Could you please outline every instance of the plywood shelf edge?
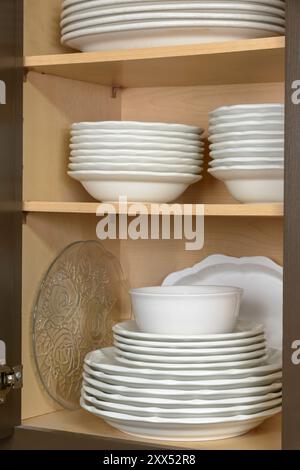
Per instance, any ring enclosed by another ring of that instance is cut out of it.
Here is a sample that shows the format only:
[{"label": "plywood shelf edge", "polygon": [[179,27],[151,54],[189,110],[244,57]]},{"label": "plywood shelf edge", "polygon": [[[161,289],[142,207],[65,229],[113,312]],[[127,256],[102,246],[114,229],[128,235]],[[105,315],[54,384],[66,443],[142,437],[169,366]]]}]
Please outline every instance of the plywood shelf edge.
[{"label": "plywood shelf edge", "polygon": [[[207,216],[235,216],[239,217],[243,216],[256,217],[283,217],[283,205],[275,203],[273,204],[204,204],[204,214]],[[96,214],[98,208],[101,203],[93,202],[59,202],[27,201],[23,203],[23,212],[48,213],[61,213],[84,214]],[[154,214],[159,212],[148,203],[144,204],[147,213]],[[125,212],[120,208],[118,203],[112,203],[113,210],[118,214]],[[197,212],[197,205],[193,203],[192,212],[195,216]],[[166,205],[166,210],[163,209],[162,213],[169,213],[168,208],[174,204]],[[179,205],[179,209],[183,209],[183,205]]]}]

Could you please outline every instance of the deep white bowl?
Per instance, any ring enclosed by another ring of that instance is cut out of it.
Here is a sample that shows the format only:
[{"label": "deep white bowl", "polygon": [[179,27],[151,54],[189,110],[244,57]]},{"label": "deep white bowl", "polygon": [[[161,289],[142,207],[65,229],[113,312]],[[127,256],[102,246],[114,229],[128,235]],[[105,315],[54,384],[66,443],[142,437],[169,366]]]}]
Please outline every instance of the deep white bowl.
[{"label": "deep white bowl", "polygon": [[162,334],[179,334],[183,335],[216,334],[221,334],[233,332],[238,316],[243,289],[236,287],[214,286],[157,286],[130,290],[133,311],[137,324],[141,331],[149,333]]}]

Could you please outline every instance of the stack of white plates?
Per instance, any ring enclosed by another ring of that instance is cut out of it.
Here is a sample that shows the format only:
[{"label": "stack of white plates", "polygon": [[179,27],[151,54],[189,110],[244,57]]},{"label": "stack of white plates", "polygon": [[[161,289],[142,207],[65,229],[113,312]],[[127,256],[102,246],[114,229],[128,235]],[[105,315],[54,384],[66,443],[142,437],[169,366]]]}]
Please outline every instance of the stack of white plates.
[{"label": "stack of white plates", "polygon": [[120,121],[110,122],[86,122],[74,124],[71,131],[71,154],[68,175],[81,182],[84,187],[91,196],[100,201],[116,201],[122,196],[127,196],[128,201],[159,202],[168,202],[174,200],[184,192],[188,186],[201,180],[204,145],[201,139],[202,129],[192,126],[173,124]]},{"label": "stack of white plates", "polygon": [[88,411],[102,418],[114,427],[125,432],[147,438],[178,440],[205,440],[226,438],[245,433],[280,411],[282,386],[281,381],[281,353],[273,349],[266,350],[264,328],[260,325],[247,322],[240,322],[233,333],[212,335],[161,335],[141,332],[134,321],[128,321],[115,325],[114,330],[115,347],[95,351],[87,355],[84,367],[81,406]]},{"label": "stack of white plates", "polygon": [[239,105],[222,107],[213,111],[210,116],[209,139],[212,143],[210,147],[210,155],[212,159],[210,164],[212,168],[208,170],[214,177],[224,182],[234,198],[241,202],[249,203],[278,202],[283,202],[284,172],[284,106],[280,104],[254,104],[252,105]]},{"label": "stack of white plates", "polygon": [[64,0],[62,4],[61,25],[62,43],[73,48],[83,51],[90,51],[133,48],[214,42],[247,38],[253,38],[280,35],[284,34],[285,16],[285,2],[280,0],[254,0],[208,1],[162,0],[109,0]]}]

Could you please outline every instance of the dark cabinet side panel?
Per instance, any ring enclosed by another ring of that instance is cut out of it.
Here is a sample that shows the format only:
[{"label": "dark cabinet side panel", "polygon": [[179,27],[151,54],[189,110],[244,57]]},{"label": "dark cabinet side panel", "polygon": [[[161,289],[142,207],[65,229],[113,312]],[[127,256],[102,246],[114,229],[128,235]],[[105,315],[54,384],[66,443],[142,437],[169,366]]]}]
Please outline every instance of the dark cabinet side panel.
[{"label": "dark cabinet side panel", "polygon": [[[9,366],[19,365],[21,361],[21,276],[22,190],[22,100],[23,72],[22,68],[23,22],[22,14],[23,6],[23,0],[0,0],[0,77],[1,83],[0,126],[0,300],[0,339],[6,342],[6,359]],[[9,396],[5,404],[0,405],[0,438],[12,432],[12,427],[20,422],[20,391],[13,391]]]}]

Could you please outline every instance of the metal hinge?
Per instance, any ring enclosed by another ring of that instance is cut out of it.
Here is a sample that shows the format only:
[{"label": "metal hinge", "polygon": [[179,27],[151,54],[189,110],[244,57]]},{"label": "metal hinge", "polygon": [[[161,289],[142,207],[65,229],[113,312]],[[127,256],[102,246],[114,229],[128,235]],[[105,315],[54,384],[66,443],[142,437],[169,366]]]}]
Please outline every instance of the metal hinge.
[{"label": "metal hinge", "polygon": [[4,366],[0,365],[0,404],[5,403],[8,393],[13,389],[18,389],[22,388],[23,384],[23,379],[22,366],[9,367],[5,365]]}]

